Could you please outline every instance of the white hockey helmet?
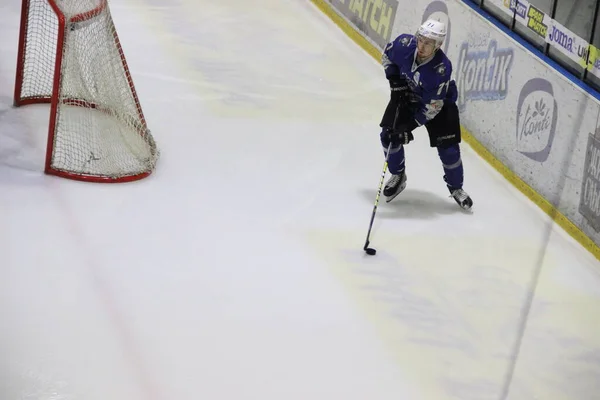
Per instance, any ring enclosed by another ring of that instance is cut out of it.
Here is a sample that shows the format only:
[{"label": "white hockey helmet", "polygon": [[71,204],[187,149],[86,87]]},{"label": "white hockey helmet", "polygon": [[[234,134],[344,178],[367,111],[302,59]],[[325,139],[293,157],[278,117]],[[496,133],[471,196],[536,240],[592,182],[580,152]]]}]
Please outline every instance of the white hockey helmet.
[{"label": "white hockey helmet", "polygon": [[417,32],[417,38],[421,37],[433,40],[437,43],[435,47],[437,50],[443,43],[446,37],[447,31],[445,23],[432,19],[428,19],[420,26]]}]

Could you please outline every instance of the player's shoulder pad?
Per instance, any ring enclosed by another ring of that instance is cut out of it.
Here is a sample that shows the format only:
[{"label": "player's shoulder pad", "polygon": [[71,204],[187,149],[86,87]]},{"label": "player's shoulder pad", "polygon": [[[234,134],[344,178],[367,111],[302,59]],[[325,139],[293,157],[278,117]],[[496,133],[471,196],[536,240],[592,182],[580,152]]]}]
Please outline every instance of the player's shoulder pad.
[{"label": "player's shoulder pad", "polygon": [[452,72],[452,64],[446,56],[441,53],[442,57],[435,57],[432,64],[432,68],[436,76],[441,79],[450,79]]},{"label": "player's shoulder pad", "polygon": [[396,38],[395,42],[401,47],[409,47],[411,43],[415,42],[414,41],[414,36],[410,34],[401,34]]}]

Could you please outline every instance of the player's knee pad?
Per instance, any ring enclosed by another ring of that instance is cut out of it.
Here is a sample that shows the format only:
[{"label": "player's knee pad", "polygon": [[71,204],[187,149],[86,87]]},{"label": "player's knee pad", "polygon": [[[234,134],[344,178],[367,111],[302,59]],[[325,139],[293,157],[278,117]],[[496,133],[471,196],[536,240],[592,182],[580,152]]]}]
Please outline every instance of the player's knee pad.
[{"label": "player's knee pad", "polygon": [[[384,153],[387,153],[388,148],[390,144],[390,142],[388,138],[386,133],[386,129],[385,128],[381,131],[380,136],[380,141],[384,151]],[[390,149],[390,155],[398,152],[404,147],[401,145],[395,146],[391,145],[393,146]]]},{"label": "player's knee pad", "polygon": [[461,164],[461,156],[459,144],[454,144],[447,147],[437,147],[439,157],[444,166],[445,169],[451,169],[455,168]]}]

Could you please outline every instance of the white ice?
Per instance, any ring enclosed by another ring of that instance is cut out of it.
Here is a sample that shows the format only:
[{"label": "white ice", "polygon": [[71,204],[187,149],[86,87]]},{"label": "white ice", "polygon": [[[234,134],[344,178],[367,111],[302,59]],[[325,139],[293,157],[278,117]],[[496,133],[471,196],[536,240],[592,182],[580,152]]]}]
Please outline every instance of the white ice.
[{"label": "white ice", "polygon": [[198,400],[278,400],[499,399],[519,328],[519,319],[537,267],[542,267],[508,399],[597,400],[600,392],[600,264],[463,143],[466,188],[476,203],[472,214],[463,213],[448,196],[438,158],[421,130],[407,149],[408,189],[392,203],[380,203],[372,238],[378,256],[366,257],[362,250],[383,163],[377,127],[389,93],[380,66],[307,1],[185,0],[112,0],[112,11],[147,119],[163,155],[153,176],[132,184],[110,185],[79,183],[42,174],[48,114],[47,106],[12,107],[20,6],[17,0],[0,4],[0,397],[4,400]]}]

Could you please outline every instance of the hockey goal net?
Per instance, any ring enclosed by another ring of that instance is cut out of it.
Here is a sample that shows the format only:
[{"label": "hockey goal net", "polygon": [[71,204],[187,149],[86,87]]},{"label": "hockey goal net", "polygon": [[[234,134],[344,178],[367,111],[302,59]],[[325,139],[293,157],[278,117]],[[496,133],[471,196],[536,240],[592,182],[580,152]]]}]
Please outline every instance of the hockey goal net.
[{"label": "hockey goal net", "polygon": [[73,179],[98,182],[123,182],[144,178],[154,170],[159,151],[147,126],[106,0],[23,0],[14,101],[15,106],[39,103],[51,103],[45,169],[46,173]]}]

